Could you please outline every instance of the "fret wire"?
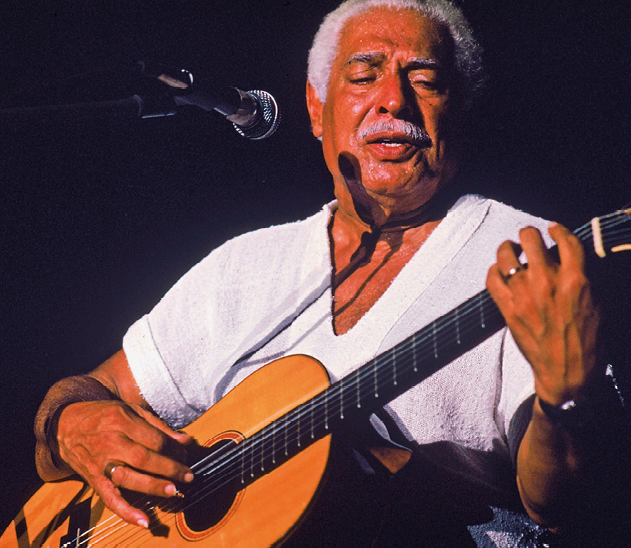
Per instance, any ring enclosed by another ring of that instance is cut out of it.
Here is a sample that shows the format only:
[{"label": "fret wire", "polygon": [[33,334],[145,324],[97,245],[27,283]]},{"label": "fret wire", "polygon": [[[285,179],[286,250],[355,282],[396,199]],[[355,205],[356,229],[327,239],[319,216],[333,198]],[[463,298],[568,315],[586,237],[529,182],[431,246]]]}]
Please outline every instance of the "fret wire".
[{"label": "fret wire", "polygon": [[241,460],[241,483],[244,484],[245,482],[245,452],[246,446],[242,446],[240,452],[242,457]]},{"label": "fret wire", "polygon": [[395,346],[395,347],[391,349],[392,360],[393,380],[393,385],[397,387],[397,371],[396,356],[396,352],[397,346]]},{"label": "fret wire", "polygon": [[417,345],[416,341],[417,335],[417,333],[415,333],[412,338],[411,342],[412,350],[412,358],[413,368],[414,372],[418,372],[418,361],[416,353]]},{"label": "fret wire", "polygon": [[457,344],[460,345],[461,343],[460,335],[459,316],[458,308],[456,308],[455,311],[455,322],[457,337]]},{"label": "fret wire", "polygon": [[264,472],[265,471],[264,467],[265,449],[265,444],[262,444],[260,448],[260,468],[261,472]]},{"label": "fret wire", "polygon": [[340,419],[344,420],[344,406],[343,402],[344,394],[344,385],[343,378],[341,382],[340,380]]},{"label": "fret wire", "polygon": [[374,386],[374,397],[378,399],[378,392],[377,371],[377,361],[378,360],[374,359],[372,360],[373,366]]},{"label": "fret wire", "polygon": [[249,459],[250,465],[250,475],[253,479],[255,477],[254,474],[254,451],[253,451],[251,452],[250,453]]}]

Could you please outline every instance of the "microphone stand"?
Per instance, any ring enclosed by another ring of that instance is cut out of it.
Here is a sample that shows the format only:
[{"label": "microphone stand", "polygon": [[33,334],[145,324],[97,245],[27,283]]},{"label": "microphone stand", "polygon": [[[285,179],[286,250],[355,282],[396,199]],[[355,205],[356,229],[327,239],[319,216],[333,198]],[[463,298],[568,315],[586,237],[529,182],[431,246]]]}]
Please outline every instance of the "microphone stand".
[{"label": "microphone stand", "polygon": [[152,96],[141,96],[136,94],[126,99],[40,106],[34,107],[22,107],[0,110],[0,128],[6,128],[13,125],[40,123],[58,123],[72,121],[90,121],[102,117],[127,121],[150,118],[176,115],[178,107],[193,105],[208,111],[216,110],[232,121],[232,115],[236,116],[234,122],[239,123],[239,110],[227,98],[217,94],[210,96],[206,94],[202,96],[192,89],[193,76],[189,71],[181,70],[175,77],[160,70],[150,70],[142,60],[136,64],[141,75],[160,82],[166,86],[165,92]]},{"label": "microphone stand", "polygon": [[70,120],[77,121],[92,120],[101,116],[109,118],[116,118],[129,120],[143,117],[144,100],[138,94],[127,99],[69,104],[40,106],[36,107],[19,107],[0,111],[0,126],[5,127],[16,124],[30,124],[36,122],[46,122],[57,123]]}]

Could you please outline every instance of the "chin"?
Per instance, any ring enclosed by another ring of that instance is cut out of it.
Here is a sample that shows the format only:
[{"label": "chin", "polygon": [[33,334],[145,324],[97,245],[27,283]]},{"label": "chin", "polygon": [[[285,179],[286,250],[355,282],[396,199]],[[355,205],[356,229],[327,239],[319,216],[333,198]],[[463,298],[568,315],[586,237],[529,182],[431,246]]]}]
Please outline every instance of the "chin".
[{"label": "chin", "polygon": [[428,199],[435,194],[440,185],[440,178],[433,175],[429,177],[425,176],[420,178],[416,177],[408,179],[402,177],[399,173],[399,177],[380,177],[369,180],[364,180],[363,185],[367,192],[374,197],[379,197],[390,198],[396,200],[406,200],[412,197],[424,196]]}]

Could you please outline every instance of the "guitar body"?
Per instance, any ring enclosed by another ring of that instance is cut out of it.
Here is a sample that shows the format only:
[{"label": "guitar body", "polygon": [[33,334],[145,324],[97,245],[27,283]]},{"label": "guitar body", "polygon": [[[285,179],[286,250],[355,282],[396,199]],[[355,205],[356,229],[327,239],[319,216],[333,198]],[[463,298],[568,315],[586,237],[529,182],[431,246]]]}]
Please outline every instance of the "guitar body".
[{"label": "guitar body", "polygon": [[[27,503],[0,539],[0,547],[60,547],[70,540],[68,547],[98,545],[102,539],[107,546],[147,546],[152,548],[188,546],[192,542],[205,547],[262,547],[284,542],[298,525],[317,495],[329,462],[331,435],[317,441],[271,472],[264,475],[222,504],[224,510],[220,516],[213,516],[208,524],[191,526],[186,519],[186,513],[163,512],[158,506],[152,518],[150,531],[126,524],[110,512],[86,484],[73,480],[45,484]],[[250,376],[186,429],[199,443],[210,447],[225,440],[239,441],[252,435],[292,409],[328,387],[328,375],[319,362],[306,356],[290,356],[271,363]],[[209,496],[203,503],[212,515],[213,498]]]}]

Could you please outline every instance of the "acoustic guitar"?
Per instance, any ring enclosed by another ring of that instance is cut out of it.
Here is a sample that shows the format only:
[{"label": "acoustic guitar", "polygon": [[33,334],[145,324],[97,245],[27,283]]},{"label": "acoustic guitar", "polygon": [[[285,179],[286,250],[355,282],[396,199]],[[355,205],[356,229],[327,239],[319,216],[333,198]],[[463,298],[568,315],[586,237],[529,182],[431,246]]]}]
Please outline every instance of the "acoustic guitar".
[{"label": "acoustic guitar", "polygon": [[[0,538],[0,548],[31,547],[69,548],[145,546],[149,548],[196,546],[211,547],[260,547],[292,543],[315,504],[330,473],[334,435],[350,424],[367,419],[370,414],[504,327],[503,318],[488,292],[484,290],[400,343],[332,385],[323,366],[311,357],[301,355],[289,356],[270,363],[247,378],[185,430],[200,443],[199,453],[192,467],[196,477],[192,484],[181,487],[177,496],[164,500],[130,493],[129,501],[151,516],[150,529],[129,525],[110,512],[87,484],[73,480],[44,484],[25,505]],[[574,232],[587,248],[599,257],[631,249],[631,208],[594,219]],[[393,473],[405,464],[407,456],[376,447],[373,452]]]}]

